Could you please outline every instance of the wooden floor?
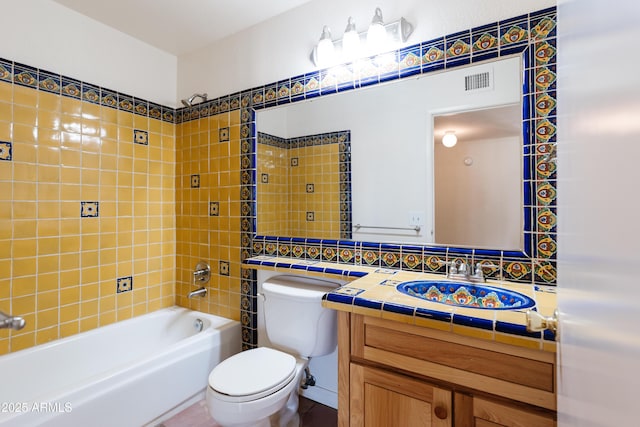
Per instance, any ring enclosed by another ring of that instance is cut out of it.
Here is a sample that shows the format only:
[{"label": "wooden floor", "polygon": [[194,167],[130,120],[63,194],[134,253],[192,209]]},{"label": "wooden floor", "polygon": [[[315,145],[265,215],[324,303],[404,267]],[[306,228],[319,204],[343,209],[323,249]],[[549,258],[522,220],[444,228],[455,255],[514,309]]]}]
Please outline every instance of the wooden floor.
[{"label": "wooden floor", "polygon": [[[298,411],[301,420],[300,427],[328,427],[337,426],[337,411],[334,409],[305,398],[301,396]],[[219,425],[213,421],[207,409],[205,400],[201,400],[159,425],[158,427],[215,427]]]}]

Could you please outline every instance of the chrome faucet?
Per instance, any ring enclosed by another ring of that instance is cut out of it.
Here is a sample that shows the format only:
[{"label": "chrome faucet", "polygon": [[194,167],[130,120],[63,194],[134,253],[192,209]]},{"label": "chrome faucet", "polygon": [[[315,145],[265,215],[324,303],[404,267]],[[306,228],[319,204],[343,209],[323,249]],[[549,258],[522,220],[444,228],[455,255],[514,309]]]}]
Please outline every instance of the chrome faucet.
[{"label": "chrome faucet", "polygon": [[211,272],[210,267],[205,261],[201,261],[197,263],[192,274],[193,276],[193,284],[195,285],[199,283],[204,284],[209,281]]},{"label": "chrome faucet", "polygon": [[[454,279],[460,279],[472,282],[486,282],[486,278],[483,271],[483,264],[479,262],[475,264],[475,268],[466,260],[457,262],[456,261],[444,262],[442,263],[448,266],[447,278]],[[487,267],[492,267],[493,263],[489,265],[484,265]]]},{"label": "chrome faucet", "polygon": [[[194,270],[192,274],[193,280],[193,285],[204,285],[210,280],[211,274],[211,270],[209,265],[204,261],[199,261],[196,265]],[[188,294],[188,298],[192,298],[196,296],[205,296],[207,293],[207,289],[203,286],[193,291]]]},{"label": "chrome faucet", "polygon": [[26,324],[25,320],[21,317],[8,315],[0,311],[0,329],[10,328],[15,330],[19,330],[23,328]]},{"label": "chrome faucet", "polygon": [[188,294],[188,299],[192,298],[196,296],[205,296],[207,293],[207,289],[204,287],[199,288],[199,289],[192,291]]}]

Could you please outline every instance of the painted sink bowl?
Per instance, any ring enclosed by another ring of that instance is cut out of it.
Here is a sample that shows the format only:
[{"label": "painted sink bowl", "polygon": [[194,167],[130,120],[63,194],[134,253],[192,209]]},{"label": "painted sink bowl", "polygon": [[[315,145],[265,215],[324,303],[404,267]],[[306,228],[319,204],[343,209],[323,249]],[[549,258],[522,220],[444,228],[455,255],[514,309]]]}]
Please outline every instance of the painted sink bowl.
[{"label": "painted sink bowl", "polygon": [[502,310],[521,309],[533,307],[535,303],[531,298],[518,292],[482,284],[476,284],[464,282],[420,280],[400,283],[396,288],[401,293],[420,299],[454,306],[481,309]]}]

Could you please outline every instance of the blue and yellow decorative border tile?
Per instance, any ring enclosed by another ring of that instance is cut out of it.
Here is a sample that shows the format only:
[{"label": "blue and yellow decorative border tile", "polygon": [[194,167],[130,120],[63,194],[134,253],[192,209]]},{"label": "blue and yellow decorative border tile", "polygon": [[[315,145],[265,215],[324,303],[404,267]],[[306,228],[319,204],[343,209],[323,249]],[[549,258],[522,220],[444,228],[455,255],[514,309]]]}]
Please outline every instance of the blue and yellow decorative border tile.
[{"label": "blue and yellow decorative border tile", "polygon": [[101,99],[100,101],[101,105],[112,108],[117,109],[118,107],[118,96],[117,92],[106,90],[108,89],[102,89],[101,94]]},{"label": "blue and yellow decorative border tile", "polygon": [[61,79],[60,75],[55,74],[40,70],[38,76],[38,89],[55,94],[61,94]]},{"label": "blue and yellow decorative border tile", "polygon": [[81,90],[82,91],[81,96],[82,100],[94,104],[100,104],[100,88],[96,86],[85,83],[82,83]]},{"label": "blue and yellow decorative border tile", "polygon": [[13,80],[16,84],[27,87],[36,88],[38,84],[38,69],[22,64],[14,63]]},{"label": "blue and yellow decorative border tile", "polygon": [[0,58],[0,80],[11,82],[13,81],[13,62],[5,60]]}]

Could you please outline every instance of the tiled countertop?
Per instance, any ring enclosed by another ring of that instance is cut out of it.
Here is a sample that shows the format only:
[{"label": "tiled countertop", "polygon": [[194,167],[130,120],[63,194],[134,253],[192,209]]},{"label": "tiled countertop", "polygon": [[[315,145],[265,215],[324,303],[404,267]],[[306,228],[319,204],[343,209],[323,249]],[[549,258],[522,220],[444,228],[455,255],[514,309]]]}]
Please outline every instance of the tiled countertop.
[{"label": "tiled countertop", "polygon": [[[550,331],[531,333],[526,331],[526,310],[497,310],[460,307],[424,300],[403,294],[396,290],[396,285],[402,282],[417,280],[430,280],[447,281],[446,277],[441,275],[317,261],[267,256],[256,256],[246,260],[245,265],[250,268],[275,270],[284,272],[329,277],[348,282],[342,286],[326,294],[323,301],[323,306],[337,310],[383,318],[482,339],[552,352],[556,351],[555,334]],[[485,284],[519,292],[532,298],[536,303],[534,309],[545,316],[552,316],[556,306],[555,286],[546,287],[488,280]]]}]

